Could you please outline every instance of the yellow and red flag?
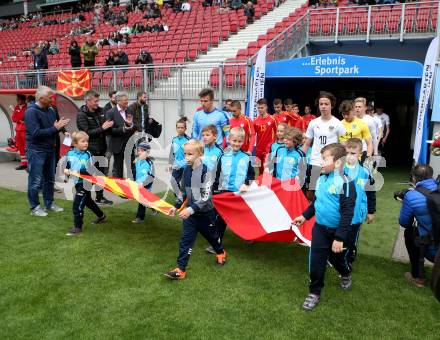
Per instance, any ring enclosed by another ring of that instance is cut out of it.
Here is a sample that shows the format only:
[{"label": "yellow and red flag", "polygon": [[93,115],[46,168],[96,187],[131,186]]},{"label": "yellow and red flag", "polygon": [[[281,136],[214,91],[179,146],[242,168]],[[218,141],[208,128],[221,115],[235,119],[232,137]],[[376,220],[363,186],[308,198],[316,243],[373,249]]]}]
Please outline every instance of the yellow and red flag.
[{"label": "yellow and red flag", "polygon": [[91,89],[91,75],[90,71],[85,69],[86,70],[82,70],[60,71],[58,74],[57,91],[61,92],[66,95],[73,97],[78,97],[84,95],[87,91]]},{"label": "yellow and red flag", "polygon": [[173,206],[147,190],[141,185],[129,179],[113,178],[102,176],[91,176],[72,172],[71,175],[81,178],[119,196],[135,200],[147,207],[153,208],[155,210],[168,215],[169,211],[173,208]]}]

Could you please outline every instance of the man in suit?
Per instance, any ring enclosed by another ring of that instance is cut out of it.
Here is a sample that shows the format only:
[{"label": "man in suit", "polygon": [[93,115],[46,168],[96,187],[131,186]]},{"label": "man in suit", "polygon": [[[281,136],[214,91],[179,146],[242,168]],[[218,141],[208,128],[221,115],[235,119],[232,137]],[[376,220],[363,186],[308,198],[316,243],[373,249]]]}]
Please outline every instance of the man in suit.
[{"label": "man in suit", "polygon": [[[124,155],[127,143],[130,138],[135,131],[132,115],[127,111],[128,105],[128,93],[119,90],[116,94],[116,99],[117,105],[106,113],[106,120],[109,120],[113,121],[113,125],[109,130],[110,139],[109,148],[114,157],[113,170],[113,177],[123,178]],[[128,154],[129,156],[131,153],[131,149]],[[130,159],[128,156],[128,162]]]}]

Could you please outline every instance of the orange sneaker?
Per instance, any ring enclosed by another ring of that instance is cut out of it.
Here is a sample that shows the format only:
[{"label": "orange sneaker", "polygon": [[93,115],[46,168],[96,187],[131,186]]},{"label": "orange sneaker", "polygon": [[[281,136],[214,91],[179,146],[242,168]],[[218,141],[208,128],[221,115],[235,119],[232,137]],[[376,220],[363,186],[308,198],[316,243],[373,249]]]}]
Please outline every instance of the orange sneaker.
[{"label": "orange sneaker", "polygon": [[223,266],[225,264],[226,260],[226,252],[224,249],[223,253],[219,254],[216,254],[216,265],[219,266]]},{"label": "orange sneaker", "polygon": [[164,274],[167,278],[177,280],[181,280],[185,279],[186,274],[187,273],[178,268],[176,268]]}]

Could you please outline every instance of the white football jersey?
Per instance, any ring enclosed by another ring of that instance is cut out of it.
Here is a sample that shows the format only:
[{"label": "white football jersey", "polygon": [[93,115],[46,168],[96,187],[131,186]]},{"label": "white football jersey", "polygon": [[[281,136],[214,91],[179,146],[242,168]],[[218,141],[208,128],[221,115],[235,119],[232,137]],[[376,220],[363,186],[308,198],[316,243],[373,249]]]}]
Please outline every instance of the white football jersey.
[{"label": "white football jersey", "polygon": [[339,136],[345,135],[345,129],[341,121],[336,118],[333,115],[329,121],[325,121],[320,117],[315,119],[310,122],[305,135],[307,139],[308,138],[313,140],[312,151],[311,150],[310,165],[321,166],[321,151],[323,147],[329,144],[335,143],[339,143]]}]

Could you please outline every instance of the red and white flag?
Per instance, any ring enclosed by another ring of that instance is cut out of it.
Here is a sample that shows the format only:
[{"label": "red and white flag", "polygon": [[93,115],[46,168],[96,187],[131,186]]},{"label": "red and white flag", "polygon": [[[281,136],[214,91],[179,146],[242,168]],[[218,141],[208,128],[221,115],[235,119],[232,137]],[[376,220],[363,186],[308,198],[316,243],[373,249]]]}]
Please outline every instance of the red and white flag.
[{"label": "red and white flag", "polygon": [[235,193],[227,192],[216,195],[213,198],[214,205],[217,211],[222,217],[231,230],[241,238],[247,240],[271,242],[298,242],[310,246],[314,219],[305,222],[302,226],[298,227],[291,224],[294,218],[301,215],[306,208],[308,207],[309,203],[295,180],[285,181],[282,182],[268,174],[264,174],[251,184],[248,191],[244,193]]}]

